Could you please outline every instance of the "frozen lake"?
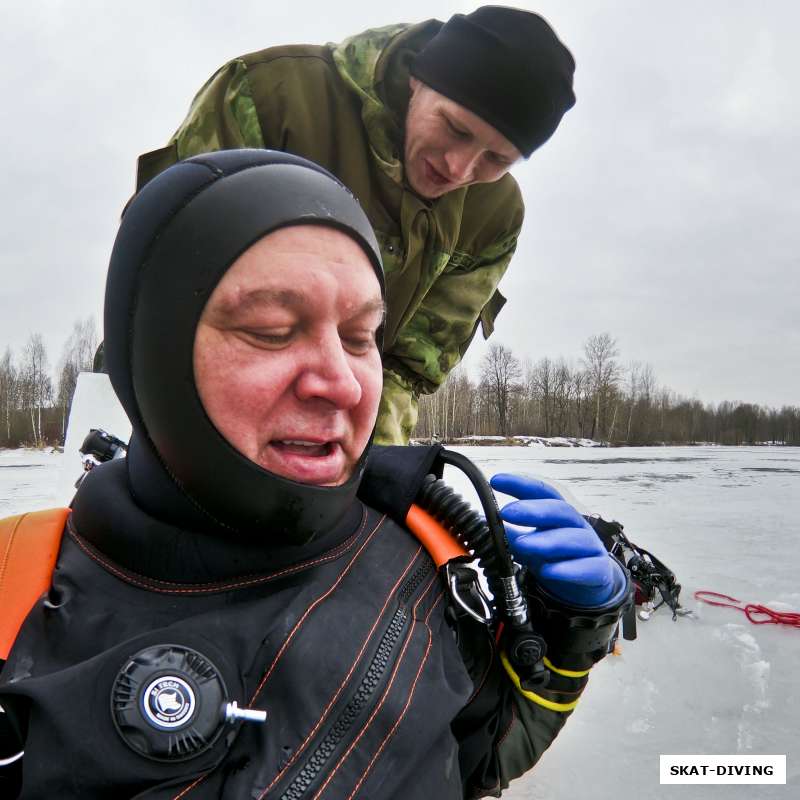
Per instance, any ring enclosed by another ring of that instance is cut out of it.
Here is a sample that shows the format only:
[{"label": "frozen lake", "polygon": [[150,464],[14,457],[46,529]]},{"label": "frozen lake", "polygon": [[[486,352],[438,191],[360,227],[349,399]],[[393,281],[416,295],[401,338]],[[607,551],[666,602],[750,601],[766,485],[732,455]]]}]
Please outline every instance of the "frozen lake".
[{"label": "frozen lake", "polygon": [[[597,665],[581,703],[550,750],[531,774],[516,782],[504,796],[513,800],[663,799],[748,798],[800,798],[800,683],[794,670],[800,662],[800,630],[772,625],[751,625],[739,611],[694,604],[692,592],[703,588],[784,610],[800,610],[800,448],[544,448],[460,447],[490,475],[500,471],[528,472],[563,483],[587,511],[621,521],[630,540],[650,550],[674,570],[683,586],[684,605],[695,608],[695,617],[674,621],[664,609],[639,626],[639,639],[623,643],[623,653]],[[659,754],[787,754],[787,786],[659,786]],[[19,450],[0,452],[0,515],[51,506],[62,456]],[[460,475],[448,471],[447,476],[466,495]]]}]

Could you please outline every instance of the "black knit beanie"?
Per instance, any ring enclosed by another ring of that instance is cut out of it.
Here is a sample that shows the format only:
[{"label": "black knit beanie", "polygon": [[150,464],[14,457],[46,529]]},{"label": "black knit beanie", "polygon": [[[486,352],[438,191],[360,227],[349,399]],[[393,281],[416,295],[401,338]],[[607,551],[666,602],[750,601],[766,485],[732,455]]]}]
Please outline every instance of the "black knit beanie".
[{"label": "black knit beanie", "polygon": [[576,102],[572,87],[575,63],[571,54],[544,19],[531,12],[499,6],[484,6],[467,15],[455,14],[416,57],[411,67],[411,74],[427,85],[476,114],[503,134],[527,158],[554,133],[563,115]]}]

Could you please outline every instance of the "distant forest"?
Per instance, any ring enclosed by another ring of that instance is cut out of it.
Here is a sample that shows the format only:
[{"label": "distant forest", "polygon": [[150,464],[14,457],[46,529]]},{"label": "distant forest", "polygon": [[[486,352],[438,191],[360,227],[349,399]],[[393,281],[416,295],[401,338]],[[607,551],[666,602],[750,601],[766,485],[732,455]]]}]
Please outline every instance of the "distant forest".
[{"label": "distant forest", "polygon": [[607,332],[587,338],[580,358],[572,364],[563,358],[521,361],[508,347],[492,343],[482,361],[478,383],[472,382],[463,370],[455,369],[436,393],[421,398],[415,438],[435,437],[444,441],[477,435],[565,437],[589,438],[613,445],[689,444],[708,443],[732,445],[770,443],[800,446],[800,405],[776,409],[745,402],[723,402],[715,406],[681,396],[659,384],[651,364],[632,362],[623,367],[616,340]]},{"label": "distant forest", "polygon": [[[519,435],[590,438],[615,445],[688,444],[706,442],[731,445],[766,443],[800,445],[800,407],[768,408],[750,403],[724,402],[716,406],[681,397],[657,382],[652,366],[636,362],[622,366],[616,341],[607,332],[587,339],[581,357],[572,364],[563,358],[520,361],[505,345],[491,344],[482,362],[478,382],[471,381],[463,368],[455,369],[437,393],[421,397],[415,438],[436,438],[447,441],[474,435],[510,436]],[[7,347],[0,359],[0,447],[62,445],[78,373],[91,370],[99,336],[94,318],[76,321],[55,365],[51,366],[41,334],[33,333],[18,354]]]},{"label": "distant forest", "polygon": [[69,413],[78,375],[82,371],[91,371],[98,342],[97,325],[92,317],[76,322],[64,345],[53,376],[42,336],[37,333],[31,335],[20,353],[15,355],[8,346],[0,359],[0,447],[63,445]]}]

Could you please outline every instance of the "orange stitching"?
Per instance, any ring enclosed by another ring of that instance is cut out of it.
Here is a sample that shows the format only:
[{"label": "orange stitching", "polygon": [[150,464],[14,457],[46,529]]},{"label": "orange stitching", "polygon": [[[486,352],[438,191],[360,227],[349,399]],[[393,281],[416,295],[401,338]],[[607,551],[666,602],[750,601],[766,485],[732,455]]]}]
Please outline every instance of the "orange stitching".
[{"label": "orange stitching", "polygon": [[249,705],[253,704],[276,667],[294,636],[310,614],[317,606],[330,596],[339,585],[381,526],[386,518],[385,514],[378,522],[373,530],[359,548],[331,587],[308,607],[302,616],[297,622],[284,642],[250,700]]},{"label": "orange stitching", "polygon": [[380,700],[362,729],[335,766],[329,774],[325,782],[314,796],[313,800],[317,800],[344,762],[363,736],[385,702],[392,687],[406,652],[413,636],[413,632],[418,620],[414,619],[410,630],[393,671],[389,682]]},{"label": "orange stitching", "polygon": [[426,617],[424,621],[426,625],[427,625],[431,615],[437,606],[444,596],[443,590],[437,597],[430,608]]},{"label": "orange stitching", "polygon": [[[324,791],[336,773],[346,760],[352,751],[366,732],[387,699],[398,673],[408,647],[413,637],[414,628],[418,621],[416,614],[418,608],[430,588],[437,579],[439,574],[435,574],[423,593],[415,604],[412,613],[412,625],[396,663],[389,682],[381,698],[364,726],[329,774],[327,778],[312,800],[317,800]],[[430,629],[428,629],[429,641],[431,637]]]},{"label": "orange stitching", "polygon": [[[319,598],[309,607],[297,623],[277,654],[267,673],[262,679],[254,694],[249,702],[248,707],[252,705],[280,659],[287,648],[291,639],[315,606],[332,593],[350,569],[375,534],[381,527],[386,518],[385,514],[378,521],[375,527],[347,565],[334,584]],[[186,787],[183,792],[172,800],[179,800],[210,775],[210,771],[196,778],[195,782]],[[362,530],[366,520],[366,515],[362,526]]]},{"label": "orange stitching", "polygon": [[205,779],[209,773],[205,773],[197,778],[191,783],[187,786],[177,795],[172,800],[180,800],[191,790],[197,785]]},{"label": "orange stitching", "polygon": [[[420,619],[416,616],[418,608],[433,586],[438,580],[438,572],[434,572],[433,576],[430,580],[415,604],[412,610],[412,616],[416,619]],[[429,609],[428,616],[431,614]],[[423,621],[427,622],[427,618]]]},{"label": "orange stitching", "polygon": [[147,579],[134,573],[125,572],[105,559],[74,530],[69,530],[70,536],[87,555],[109,572],[124,581],[140,588],[159,593],[170,594],[197,594],[223,592],[265,583],[280,577],[300,571],[337,558],[349,549],[364,530],[366,519],[365,515],[358,531],[336,549],[313,560],[294,565],[277,572],[231,583],[189,585],[192,588],[163,588],[167,586],[181,587],[183,584]]},{"label": "orange stitching", "polygon": [[368,644],[385,610],[401,582],[408,573],[422,551],[421,545],[414,554],[405,569],[389,592],[386,599],[354,660],[350,669],[337,690],[323,711],[320,718],[287,763],[258,797],[258,800],[262,800],[269,790],[282,778],[285,773],[299,757],[326,718],[347,683],[350,679]]},{"label": "orange stitching", "polygon": [[[353,790],[346,800],[351,800],[359,790],[361,786],[391,737],[392,737],[405,715],[412,701],[416,686],[421,675],[432,646],[432,632],[428,628],[428,644],[410,689],[406,703],[392,728],[383,740],[356,784]],[[440,595],[435,604],[437,604],[442,595]]]},{"label": "orange stitching", "polygon": [[413,682],[409,690],[408,698],[404,707],[392,728],[379,746],[365,770],[359,779],[347,800],[351,800],[358,791],[380,755],[389,739],[393,736],[409,707],[415,691],[416,686],[428,657],[432,646],[432,631],[427,623],[435,609],[444,596],[443,590],[439,594],[429,610],[424,622],[428,630],[428,644]]}]

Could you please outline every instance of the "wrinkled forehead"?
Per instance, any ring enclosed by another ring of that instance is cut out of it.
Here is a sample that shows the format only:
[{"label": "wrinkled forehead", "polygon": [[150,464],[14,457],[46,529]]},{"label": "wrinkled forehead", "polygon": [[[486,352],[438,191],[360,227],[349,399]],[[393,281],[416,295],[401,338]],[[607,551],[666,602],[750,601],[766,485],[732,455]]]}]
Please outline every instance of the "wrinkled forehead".
[{"label": "wrinkled forehead", "polygon": [[359,243],[338,229],[322,225],[295,225],[274,231],[253,244],[236,259],[219,282],[204,311],[204,317],[220,319],[271,308],[278,308],[305,314],[337,314],[346,318],[357,312],[364,314],[374,311],[381,319],[384,308],[382,288],[373,264]]}]

